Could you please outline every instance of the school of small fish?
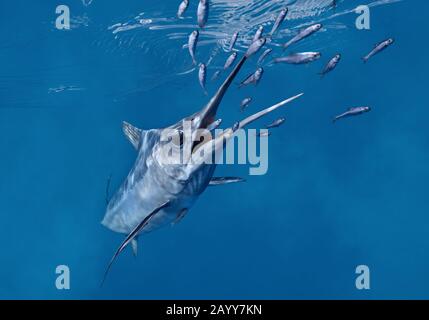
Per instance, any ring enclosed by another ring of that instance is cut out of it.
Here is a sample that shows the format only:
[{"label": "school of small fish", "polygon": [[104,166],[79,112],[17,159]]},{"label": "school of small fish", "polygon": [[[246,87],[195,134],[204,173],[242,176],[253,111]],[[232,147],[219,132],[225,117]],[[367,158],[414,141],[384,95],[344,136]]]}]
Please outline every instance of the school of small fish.
[{"label": "school of small fish", "polygon": [[[276,32],[278,32],[287,16],[289,9],[286,7],[281,9],[274,22],[271,30],[268,34],[264,35],[264,25],[259,25],[250,42],[251,43],[245,55],[247,58],[258,53],[267,43],[267,38],[271,41]],[[287,55],[284,55],[273,58],[271,62],[275,64],[283,63],[296,65],[307,64],[319,60],[322,56],[321,52],[295,52]],[[273,48],[267,48],[259,57],[257,61],[257,69],[240,82],[238,87],[241,88],[252,84],[256,86],[261,80],[264,73],[263,64],[268,57],[273,54]],[[300,31],[287,42],[280,46],[285,51],[295,44],[302,41],[323,29],[323,24],[317,23],[304,28]],[[207,24],[209,20],[209,16],[210,0],[198,0],[197,15],[197,25],[202,30]],[[238,55],[237,51],[233,51],[240,32],[236,31],[229,40],[229,44],[228,51],[231,52],[225,61],[222,71],[234,65]],[[386,49],[394,43],[394,38],[389,38],[376,44],[372,50],[361,59],[366,63],[373,57]],[[347,117],[359,115],[371,111],[371,108],[367,106],[350,107],[344,112],[339,115],[334,117],[333,122]],[[197,65],[196,51],[200,32],[195,29],[189,36],[188,46],[193,65]],[[335,70],[337,66],[341,61],[342,55],[339,53],[330,58],[319,74],[322,78],[323,77]],[[205,94],[207,94],[206,88],[207,64],[200,62],[198,76],[199,82]],[[178,18],[182,18],[189,6],[189,0],[183,0],[179,6],[177,14]],[[285,122],[285,118],[281,117],[265,127],[268,129],[279,127]],[[252,97],[245,97],[240,104],[240,110],[244,111],[252,101]],[[221,74],[221,70],[216,70],[210,80],[215,81]],[[331,10],[335,10],[337,6],[337,1],[333,0],[331,6]],[[269,136],[271,132],[267,132],[258,136]]]}]

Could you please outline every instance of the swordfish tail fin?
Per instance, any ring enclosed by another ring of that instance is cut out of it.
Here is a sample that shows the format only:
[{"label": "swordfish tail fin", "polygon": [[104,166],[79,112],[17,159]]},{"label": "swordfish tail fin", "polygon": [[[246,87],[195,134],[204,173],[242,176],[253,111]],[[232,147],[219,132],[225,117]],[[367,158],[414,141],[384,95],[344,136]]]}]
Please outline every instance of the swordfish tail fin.
[{"label": "swordfish tail fin", "polygon": [[135,240],[138,235],[156,214],[163,209],[169,206],[170,202],[169,201],[165,203],[158,207],[148,215],[143,220],[126,238],[119,247],[110,261],[106,269],[103,279],[101,283],[101,286],[103,286],[109,271],[113,263],[126,246],[134,240]]}]

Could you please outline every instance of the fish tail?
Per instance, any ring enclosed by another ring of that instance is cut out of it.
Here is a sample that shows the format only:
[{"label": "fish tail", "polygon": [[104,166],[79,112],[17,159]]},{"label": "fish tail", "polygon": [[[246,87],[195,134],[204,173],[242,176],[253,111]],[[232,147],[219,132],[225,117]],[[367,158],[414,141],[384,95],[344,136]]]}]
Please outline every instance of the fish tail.
[{"label": "fish tail", "polygon": [[367,57],[363,57],[361,58],[363,61],[363,63],[367,63],[368,59]]}]

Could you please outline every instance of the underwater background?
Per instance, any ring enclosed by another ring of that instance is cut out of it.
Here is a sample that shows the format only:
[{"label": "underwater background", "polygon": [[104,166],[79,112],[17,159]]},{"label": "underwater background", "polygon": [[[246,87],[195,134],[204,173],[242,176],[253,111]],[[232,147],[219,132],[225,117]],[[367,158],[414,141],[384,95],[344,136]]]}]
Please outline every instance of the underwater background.
[{"label": "underwater background", "polygon": [[[243,176],[248,182],[207,189],[180,224],[139,237],[139,256],[134,258],[129,247],[116,261],[103,288],[100,284],[106,265],[123,238],[100,225],[105,209],[106,182],[111,174],[111,194],[118,189],[133,164],[137,154],[121,132],[122,120],[144,129],[166,127],[199,110],[208,100],[201,90],[185,44],[189,33],[196,28],[196,2],[192,0],[183,20],[175,17],[180,0],[64,1],[15,1],[0,2],[1,39],[0,44],[0,244],[0,299],[394,299],[429,298],[429,205],[427,183],[429,176],[428,98],[427,23],[428,1],[339,1],[335,10],[330,7],[330,0],[269,1],[265,0],[212,0],[207,28],[201,32],[197,58],[208,63],[208,78],[225,63],[229,39],[234,31],[241,31],[236,47],[243,54],[258,25],[263,24],[268,32],[281,7],[289,5],[290,13],[270,45],[278,57],[283,52],[275,45],[286,42],[301,28],[320,21],[325,27],[318,33],[294,46],[292,51],[322,51],[322,59],[306,66],[265,64],[265,75],[258,86],[240,89],[232,85],[219,109],[224,128],[244,117],[300,92],[306,93],[302,98],[253,125],[256,129],[283,115],[287,122],[269,137],[269,172],[263,176],[248,176],[248,165],[224,165],[217,168],[216,175]],[[56,7],[61,4],[69,5],[72,18],[71,31],[55,29]],[[332,117],[352,106],[371,105],[372,112],[332,124]],[[371,270],[371,290],[355,289],[355,267],[366,264]],[[371,9],[371,30],[357,30],[355,7],[367,3]],[[395,44],[363,65],[361,58],[377,43],[389,37],[395,38]],[[69,266],[71,290],[56,290],[56,266]],[[322,79],[317,75],[331,56],[339,52],[343,56],[338,68]],[[257,57],[253,57],[239,74],[238,81],[255,69]],[[245,113],[239,111],[240,100],[249,95],[255,100]],[[208,82],[209,97],[221,82]]]}]

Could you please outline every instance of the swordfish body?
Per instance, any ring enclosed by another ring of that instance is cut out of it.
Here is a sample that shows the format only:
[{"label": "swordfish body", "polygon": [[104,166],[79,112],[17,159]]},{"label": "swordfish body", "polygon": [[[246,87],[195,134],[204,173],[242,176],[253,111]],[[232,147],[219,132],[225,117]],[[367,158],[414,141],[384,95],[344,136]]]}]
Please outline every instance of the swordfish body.
[{"label": "swordfish body", "polygon": [[302,93],[259,112],[239,122],[232,128],[227,128],[219,135],[207,140],[194,139],[195,132],[212,128],[216,121],[216,114],[219,106],[225,94],[247,59],[250,55],[244,55],[227,78],[205,107],[196,113],[187,117],[167,128],[161,129],[142,130],[124,122],[123,129],[125,135],[138,152],[137,159],[123,184],[109,202],[102,224],[109,229],[115,232],[127,235],[125,239],[114,254],[106,270],[105,277],[114,261],[128,244],[132,244],[135,251],[137,247],[137,237],[171,223],[180,221],[207,187],[212,179],[216,166],[216,161],[206,162],[183,161],[179,163],[170,164],[166,160],[167,154],[181,154],[187,141],[180,140],[177,144],[166,143],[162,136],[166,129],[178,133],[181,138],[185,137],[184,132],[184,122],[190,124],[192,134],[191,153],[202,152],[207,159],[219,154],[219,150],[224,148],[226,142],[234,137],[235,131],[244,127],[271,112],[300,97]]},{"label": "swordfish body", "polygon": [[[142,130],[124,122],[123,127],[124,134],[138,152],[136,162],[121,187],[109,202],[102,224],[113,231],[119,233],[128,234],[145,218],[160,205],[166,202],[170,203],[169,207],[159,211],[139,233],[146,233],[174,221],[184,210],[188,210],[208,185],[216,165],[195,166],[189,165],[165,165],[162,160],[163,151],[161,139],[162,129]],[[246,59],[244,56],[240,62],[225,81],[206,107],[199,112],[172,125],[169,129],[183,131],[183,121],[192,121],[193,129],[208,128],[215,120],[216,112],[225,93]]]}]

